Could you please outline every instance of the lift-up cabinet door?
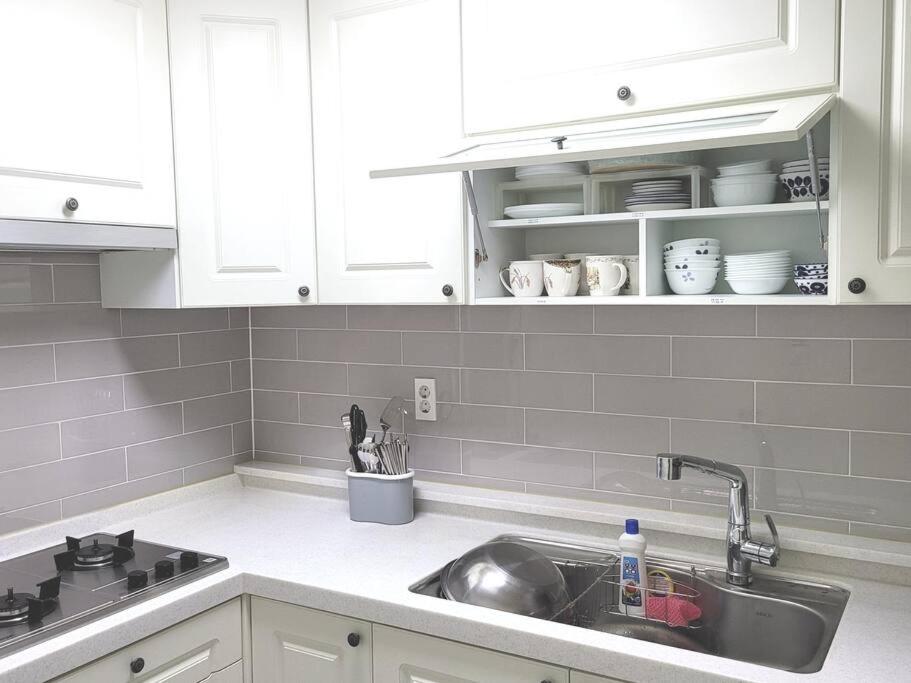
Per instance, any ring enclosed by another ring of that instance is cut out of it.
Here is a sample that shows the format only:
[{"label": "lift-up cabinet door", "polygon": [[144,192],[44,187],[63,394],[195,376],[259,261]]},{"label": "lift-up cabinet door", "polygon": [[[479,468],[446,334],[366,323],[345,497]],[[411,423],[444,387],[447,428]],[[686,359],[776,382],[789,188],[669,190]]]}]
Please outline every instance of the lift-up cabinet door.
[{"label": "lift-up cabinet door", "polygon": [[124,1],[118,0],[2,0],[0,10],[0,218],[132,225],[175,226],[175,217],[165,0]]},{"label": "lift-up cabinet door", "polygon": [[520,0],[462,0],[462,48],[464,57],[465,127],[469,135],[600,118],[687,108],[744,98],[765,98],[791,93],[833,89],[837,81],[838,0],[757,0],[733,4],[729,0],[608,2],[604,0],[565,0],[555,3]]},{"label": "lift-up cabinet door", "polygon": [[391,157],[441,154],[462,138],[458,0],[424,0],[420,2],[388,2],[384,0],[310,0],[316,203],[321,303],[460,303],[464,301],[464,228],[460,175],[454,174],[430,178],[371,179],[368,172]]}]

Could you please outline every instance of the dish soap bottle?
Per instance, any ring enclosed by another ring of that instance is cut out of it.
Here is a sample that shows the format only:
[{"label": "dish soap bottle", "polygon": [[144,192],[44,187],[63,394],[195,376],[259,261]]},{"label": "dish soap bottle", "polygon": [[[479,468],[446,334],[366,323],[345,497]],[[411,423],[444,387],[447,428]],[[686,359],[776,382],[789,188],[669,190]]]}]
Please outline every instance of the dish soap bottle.
[{"label": "dish soap bottle", "polygon": [[642,589],[647,587],[647,570],[645,561],[646,539],[639,532],[639,524],[637,519],[627,519],[625,525],[625,532],[619,538],[619,545],[621,552],[621,574],[620,578],[621,590],[621,604],[624,612],[631,616],[646,616],[646,592]]}]

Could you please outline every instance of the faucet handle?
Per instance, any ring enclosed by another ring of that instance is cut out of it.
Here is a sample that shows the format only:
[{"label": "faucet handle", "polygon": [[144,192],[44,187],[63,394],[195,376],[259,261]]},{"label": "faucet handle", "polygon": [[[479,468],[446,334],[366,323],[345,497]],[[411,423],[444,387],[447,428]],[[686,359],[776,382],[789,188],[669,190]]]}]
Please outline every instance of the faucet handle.
[{"label": "faucet handle", "polygon": [[769,566],[776,566],[780,557],[780,546],[779,537],[776,526],[770,514],[765,514],[764,516],[773,538],[773,543],[770,544],[753,540],[749,540],[741,546],[741,554],[748,559],[754,562]]}]

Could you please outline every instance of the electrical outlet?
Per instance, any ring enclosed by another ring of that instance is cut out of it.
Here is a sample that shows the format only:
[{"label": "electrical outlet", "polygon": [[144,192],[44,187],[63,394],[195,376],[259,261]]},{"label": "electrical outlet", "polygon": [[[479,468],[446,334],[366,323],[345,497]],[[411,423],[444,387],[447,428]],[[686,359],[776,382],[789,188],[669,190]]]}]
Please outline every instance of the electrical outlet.
[{"label": "electrical outlet", "polygon": [[436,421],[437,417],[437,410],[436,387],[435,379],[428,379],[414,378],[415,419],[421,421]]}]

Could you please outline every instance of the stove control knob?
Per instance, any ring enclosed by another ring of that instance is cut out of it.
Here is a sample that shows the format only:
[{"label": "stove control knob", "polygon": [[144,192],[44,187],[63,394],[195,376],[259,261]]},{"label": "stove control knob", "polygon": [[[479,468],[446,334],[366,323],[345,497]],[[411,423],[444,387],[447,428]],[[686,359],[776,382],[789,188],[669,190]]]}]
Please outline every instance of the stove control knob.
[{"label": "stove control knob", "polygon": [[162,560],[155,563],[155,576],[156,580],[160,580],[170,578],[174,576],[174,563],[170,560]]},{"label": "stove control knob", "polygon": [[129,590],[133,590],[142,588],[148,585],[148,575],[146,571],[135,570],[129,572],[127,576],[127,586]]},{"label": "stove control knob", "polygon": [[197,568],[199,564],[199,558],[196,552],[189,551],[181,552],[180,559],[180,567],[182,571],[185,571]]}]

